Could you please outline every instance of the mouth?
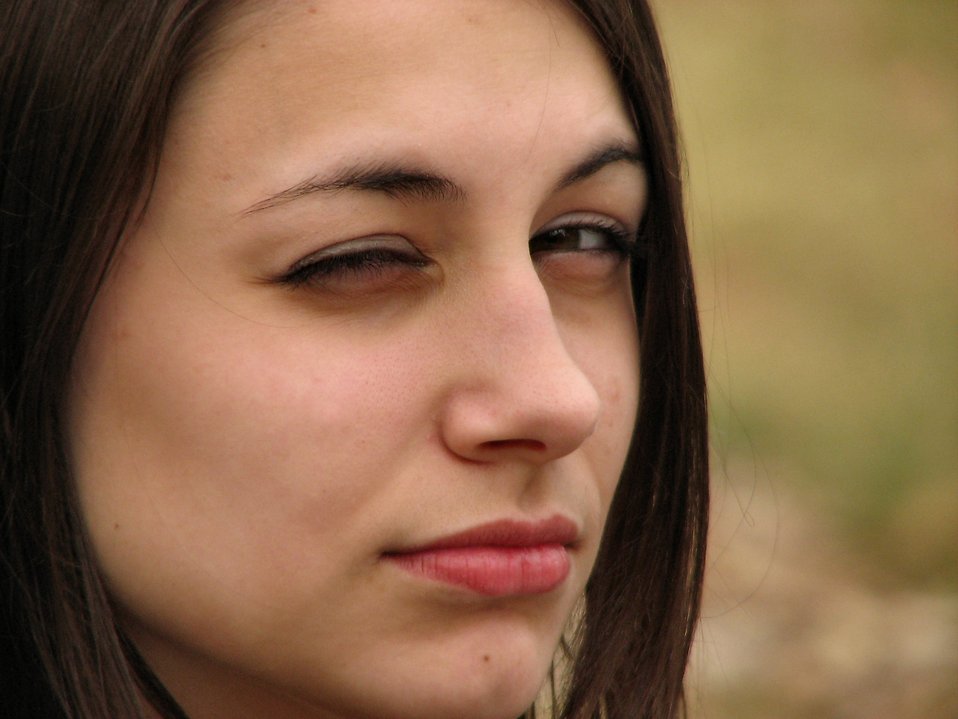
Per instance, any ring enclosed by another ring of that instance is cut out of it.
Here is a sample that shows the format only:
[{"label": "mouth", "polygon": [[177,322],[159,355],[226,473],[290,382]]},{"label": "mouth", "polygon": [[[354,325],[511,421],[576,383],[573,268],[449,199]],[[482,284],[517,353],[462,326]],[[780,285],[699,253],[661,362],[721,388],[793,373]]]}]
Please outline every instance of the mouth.
[{"label": "mouth", "polygon": [[552,591],[565,581],[571,569],[570,550],[574,549],[578,534],[577,526],[570,519],[557,515],[546,520],[535,522],[504,520],[488,523],[432,541],[425,545],[384,553],[383,558],[413,576],[462,588],[484,596],[499,597],[542,594]]}]

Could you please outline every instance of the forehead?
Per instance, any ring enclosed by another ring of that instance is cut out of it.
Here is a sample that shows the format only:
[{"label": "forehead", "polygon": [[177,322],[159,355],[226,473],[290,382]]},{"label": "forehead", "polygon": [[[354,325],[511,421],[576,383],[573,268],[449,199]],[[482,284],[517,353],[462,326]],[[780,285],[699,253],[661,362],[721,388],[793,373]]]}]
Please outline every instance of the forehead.
[{"label": "forehead", "polygon": [[227,174],[256,173],[256,163],[268,151],[272,163],[291,173],[308,172],[319,156],[331,161],[382,148],[399,152],[413,160],[462,159],[471,154],[482,156],[486,164],[523,160],[540,162],[558,147],[582,147],[612,136],[627,140],[635,137],[604,53],[574,9],[564,2],[521,0],[393,0],[373,3],[350,0],[318,0],[311,2],[252,3],[227,15],[206,61],[191,78],[173,114],[168,141],[194,162],[219,163]]}]

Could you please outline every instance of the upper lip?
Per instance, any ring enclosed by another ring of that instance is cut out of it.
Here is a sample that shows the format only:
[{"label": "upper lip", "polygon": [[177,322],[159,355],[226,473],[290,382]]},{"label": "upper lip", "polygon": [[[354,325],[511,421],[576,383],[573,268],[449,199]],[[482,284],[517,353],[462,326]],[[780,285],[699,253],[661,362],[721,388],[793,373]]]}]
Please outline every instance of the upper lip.
[{"label": "upper lip", "polygon": [[561,515],[555,515],[546,519],[530,521],[526,520],[503,519],[486,523],[408,548],[404,548],[391,554],[407,554],[427,551],[473,547],[530,547],[550,544],[573,545],[578,538],[579,532],[577,525],[570,519]]}]

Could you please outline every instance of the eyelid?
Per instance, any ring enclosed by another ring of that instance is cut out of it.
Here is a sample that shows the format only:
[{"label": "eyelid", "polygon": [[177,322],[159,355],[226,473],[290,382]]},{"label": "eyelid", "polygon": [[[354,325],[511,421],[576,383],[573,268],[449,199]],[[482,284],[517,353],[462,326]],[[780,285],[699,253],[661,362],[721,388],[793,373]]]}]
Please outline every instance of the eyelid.
[{"label": "eyelid", "polygon": [[552,220],[534,232],[534,236],[557,229],[568,227],[598,227],[608,229],[624,236],[634,237],[635,233],[634,229],[606,214],[594,212],[578,211],[562,215]]},{"label": "eyelid", "polygon": [[312,253],[302,258],[292,265],[288,272],[292,273],[302,268],[321,260],[346,255],[359,253],[370,250],[393,250],[407,254],[421,256],[420,252],[407,240],[398,235],[373,235],[339,242]]}]

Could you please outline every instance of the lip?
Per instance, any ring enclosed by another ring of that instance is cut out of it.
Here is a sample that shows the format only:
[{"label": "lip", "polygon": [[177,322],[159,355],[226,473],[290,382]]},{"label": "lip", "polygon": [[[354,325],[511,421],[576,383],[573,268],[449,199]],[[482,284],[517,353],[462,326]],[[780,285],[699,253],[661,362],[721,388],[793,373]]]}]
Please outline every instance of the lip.
[{"label": "lip", "polygon": [[544,594],[558,587],[568,576],[571,565],[569,553],[578,537],[578,529],[574,522],[560,514],[541,521],[501,520],[484,524],[413,547],[384,553],[383,558],[409,574],[428,580],[456,586],[481,595],[497,597]]}]

